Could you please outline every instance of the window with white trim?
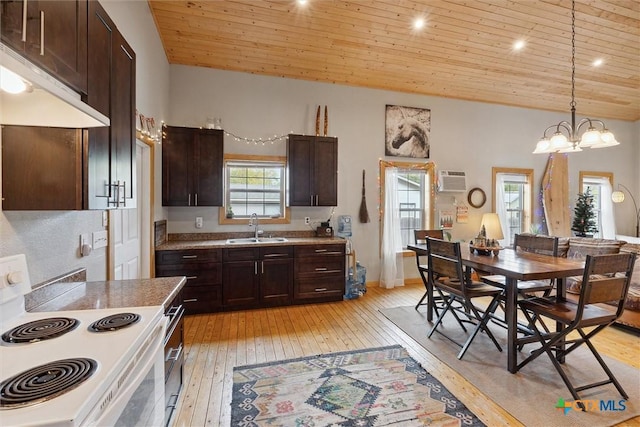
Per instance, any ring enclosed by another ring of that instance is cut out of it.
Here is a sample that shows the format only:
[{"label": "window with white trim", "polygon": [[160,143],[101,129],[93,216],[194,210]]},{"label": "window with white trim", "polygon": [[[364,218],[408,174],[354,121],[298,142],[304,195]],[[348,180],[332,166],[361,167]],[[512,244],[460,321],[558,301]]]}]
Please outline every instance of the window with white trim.
[{"label": "window with white trim", "polygon": [[248,218],[254,213],[263,218],[285,218],[285,161],[226,159],[225,164],[225,182],[226,186],[225,197],[225,205],[227,217],[231,217],[230,212],[233,218]]},{"label": "window with white trim", "polygon": [[598,238],[615,238],[615,225],[611,197],[613,176],[611,173],[599,172],[584,172],[580,171],[580,192],[585,194],[588,188],[592,199],[592,205],[594,208],[595,220],[598,231],[593,232],[593,237]]},{"label": "window with white trim", "polygon": [[529,232],[531,228],[532,208],[532,192],[533,170],[529,169],[493,168],[493,178],[495,185],[494,199],[493,203],[495,211],[499,216],[504,235],[503,246],[510,246],[513,242],[515,234]]}]

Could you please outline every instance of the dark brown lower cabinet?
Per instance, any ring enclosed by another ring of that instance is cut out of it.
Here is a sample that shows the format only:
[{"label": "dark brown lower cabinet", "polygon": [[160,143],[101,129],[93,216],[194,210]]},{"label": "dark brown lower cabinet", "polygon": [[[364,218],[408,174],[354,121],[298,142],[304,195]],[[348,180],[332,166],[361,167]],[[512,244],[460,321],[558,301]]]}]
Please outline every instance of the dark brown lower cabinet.
[{"label": "dark brown lower cabinet", "polygon": [[251,247],[229,248],[223,250],[223,306],[227,308],[232,307],[236,308],[275,305],[285,305],[291,302],[293,278],[293,261],[291,257],[294,249],[290,246],[275,246],[271,247]]},{"label": "dark brown lower cabinet", "polygon": [[187,282],[182,291],[182,296],[186,314],[209,313],[220,311],[287,305],[300,303],[341,300],[344,294],[345,276],[345,244],[322,244],[313,245],[240,246],[211,249],[171,250],[156,251],[156,277],[186,276]]},{"label": "dark brown lower cabinet", "polygon": [[156,251],[156,277],[186,276],[187,281],[182,290],[182,298],[186,314],[209,313],[219,311],[222,306],[222,258],[220,249],[197,249],[193,250]]}]

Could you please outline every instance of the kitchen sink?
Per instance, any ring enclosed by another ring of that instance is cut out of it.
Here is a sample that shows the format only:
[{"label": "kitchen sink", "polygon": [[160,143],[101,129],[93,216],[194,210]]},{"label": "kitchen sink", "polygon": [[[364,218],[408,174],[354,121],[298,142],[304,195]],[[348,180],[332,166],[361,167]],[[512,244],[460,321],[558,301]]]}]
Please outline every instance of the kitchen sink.
[{"label": "kitchen sink", "polygon": [[287,242],[288,240],[282,237],[263,237],[255,238],[243,238],[229,239],[225,242],[228,244],[247,244],[268,243],[274,243]]}]

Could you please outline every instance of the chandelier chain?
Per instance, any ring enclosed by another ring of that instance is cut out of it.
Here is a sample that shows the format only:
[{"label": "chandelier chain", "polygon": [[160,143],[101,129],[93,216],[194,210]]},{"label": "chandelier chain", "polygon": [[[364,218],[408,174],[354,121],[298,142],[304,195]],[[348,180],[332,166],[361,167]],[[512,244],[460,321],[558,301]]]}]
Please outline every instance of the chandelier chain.
[{"label": "chandelier chain", "polygon": [[571,91],[571,102],[570,107],[576,107],[575,96],[575,0],[572,0],[572,54],[571,58],[572,66]]}]

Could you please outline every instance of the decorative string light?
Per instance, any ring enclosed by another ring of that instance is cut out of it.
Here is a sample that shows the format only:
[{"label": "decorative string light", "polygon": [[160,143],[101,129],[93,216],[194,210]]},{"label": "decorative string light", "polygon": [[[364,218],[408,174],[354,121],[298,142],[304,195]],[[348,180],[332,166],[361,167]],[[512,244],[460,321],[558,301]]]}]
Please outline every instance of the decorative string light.
[{"label": "decorative string light", "polygon": [[268,143],[273,144],[279,142],[288,140],[288,135],[294,132],[290,131],[289,133],[278,135],[274,135],[273,137],[265,138],[249,138],[238,136],[233,133],[228,131],[224,131],[225,135],[233,138],[235,142],[243,142],[247,144],[253,143],[255,145],[261,144],[263,146]]}]

